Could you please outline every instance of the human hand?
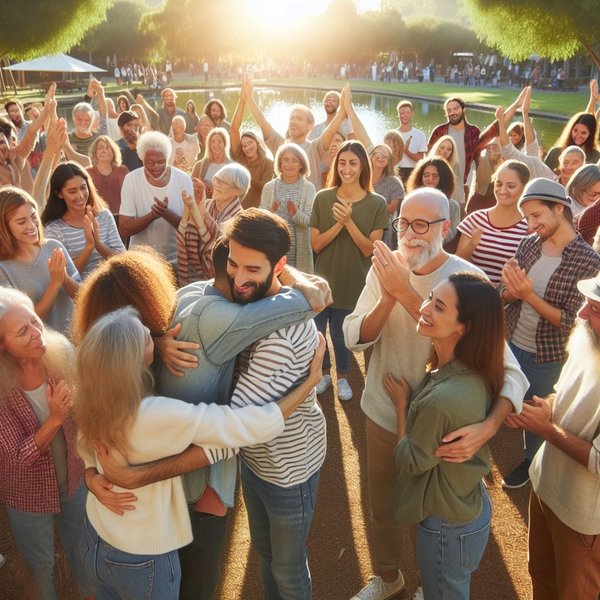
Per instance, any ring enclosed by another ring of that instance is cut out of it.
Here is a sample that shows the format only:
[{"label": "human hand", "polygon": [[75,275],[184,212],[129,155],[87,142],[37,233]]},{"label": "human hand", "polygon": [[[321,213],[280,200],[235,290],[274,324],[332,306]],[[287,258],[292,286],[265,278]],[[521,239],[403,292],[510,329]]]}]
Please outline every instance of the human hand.
[{"label": "human hand", "polygon": [[527,86],[523,91],[524,92],[523,99],[521,105],[521,109],[523,114],[528,114],[530,107],[532,90],[531,86]]},{"label": "human hand", "polygon": [[151,208],[151,210],[154,215],[155,219],[160,218],[164,216],[168,209],[168,198],[166,197],[162,200],[155,197],[154,202]]},{"label": "human hand", "polygon": [[292,200],[287,200],[287,211],[290,216],[293,217],[295,216],[297,212],[297,208],[295,204]]},{"label": "human hand", "polygon": [[474,228],[470,233],[470,237],[466,236],[468,240],[468,245],[471,250],[473,250],[477,248],[482,238],[483,230],[478,228]]},{"label": "human hand", "polygon": [[590,80],[590,94],[596,101],[600,100],[600,94],[598,88],[598,84],[595,78]]},{"label": "human hand", "polygon": [[494,434],[493,430],[484,420],[482,422],[464,426],[456,430],[445,435],[442,439],[442,444],[435,451],[435,456],[447,462],[459,463],[468,460],[484,445],[489,441]]},{"label": "human hand", "polygon": [[392,401],[398,414],[406,414],[410,400],[411,394],[411,390],[409,385],[405,378],[401,376],[397,379],[390,373],[386,373],[383,378],[383,382],[384,388],[388,396]]},{"label": "human hand", "polygon": [[310,305],[313,311],[318,313],[322,311],[333,302],[332,292],[328,283],[325,279],[313,274],[302,273],[302,279],[297,280],[293,283],[293,287],[302,293]]},{"label": "human hand", "polygon": [[96,457],[101,466],[105,477],[111,482],[125,489],[133,489],[141,485],[139,474],[140,468],[129,464],[126,457],[122,453],[112,450],[97,440],[94,445]]},{"label": "human hand", "polygon": [[551,402],[547,399],[541,398],[534,395],[532,399],[524,401],[521,413],[517,415],[511,415],[512,421],[518,426],[536,435],[545,439],[550,431],[552,431],[553,427],[551,419]]},{"label": "human hand", "polygon": [[68,137],[66,120],[62,118],[51,122],[47,131],[46,144],[46,151],[52,154],[57,154],[66,142]]},{"label": "human hand", "polygon": [[337,201],[333,204],[332,209],[333,215],[335,220],[341,224],[346,225],[351,218],[352,214],[352,204],[348,203],[338,202]]},{"label": "human hand", "polygon": [[383,242],[379,240],[374,242],[372,261],[373,267],[381,288],[384,291],[392,298],[398,300],[402,297],[405,292],[411,288],[410,281],[410,270],[403,256],[398,252],[394,252]]},{"label": "human hand", "polygon": [[92,221],[86,211],[86,213],[83,218],[83,224],[86,247],[91,248],[89,247],[94,247],[95,243],[94,238]]},{"label": "human hand", "polygon": [[495,110],[495,115],[496,119],[500,122],[504,122],[505,120],[505,114],[504,110],[502,106],[498,106]]},{"label": "human hand", "polygon": [[326,341],[322,333],[318,332],[318,344],[314,352],[314,354],[309,367],[309,373],[307,379],[309,383],[315,386],[319,383],[323,375],[322,368],[322,364],[326,348]]},{"label": "human hand", "polygon": [[144,101],[144,97],[140,94],[138,93],[135,98],[135,100],[137,104],[142,104],[143,106]]},{"label": "human hand", "polygon": [[276,214],[280,206],[280,202],[276,200],[273,200],[270,206],[270,211]]},{"label": "human hand", "polygon": [[86,486],[106,508],[117,515],[122,516],[127,511],[135,510],[134,502],[138,501],[137,498],[131,491],[123,492],[117,492],[111,491],[115,484],[107,479],[105,475],[89,469],[85,475]]},{"label": "human hand", "polygon": [[177,340],[176,336],[181,332],[182,323],[178,323],[162,336],[154,337],[155,348],[168,371],[176,377],[184,377],[184,372],[178,369],[192,369],[198,367],[198,357],[188,351],[193,350],[198,350],[200,347],[199,343]]},{"label": "human hand", "polygon": [[61,248],[55,248],[47,262],[51,283],[62,285],[66,276],[66,260]]},{"label": "human hand", "polygon": [[69,414],[72,404],[71,390],[66,381],[62,380],[54,385],[47,384],[46,389],[46,394],[50,416],[49,418],[53,418],[58,423],[63,424]]},{"label": "human hand", "polygon": [[525,270],[520,267],[516,259],[512,258],[506,262],[502,270],[502,281],[511,296],[517,299],[524,300],[533,292],[533,283],[532,279],[528,278]]}]

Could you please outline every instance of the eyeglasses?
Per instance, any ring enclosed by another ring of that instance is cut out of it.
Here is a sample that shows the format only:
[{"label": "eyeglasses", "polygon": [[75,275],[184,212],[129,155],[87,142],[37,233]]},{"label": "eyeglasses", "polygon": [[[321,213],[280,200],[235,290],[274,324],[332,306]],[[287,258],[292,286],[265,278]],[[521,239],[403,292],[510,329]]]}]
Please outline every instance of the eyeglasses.
[{"label": "eyeglasses", "polygon": [[584,192],[590,199],[595,200],[599,198],[600,198],[600,191],[592,192],[591,192],[587,190],[583,190]]},{"label": "eyeglasses", "polygon": [[385,153],[379,152],[374,152],[372,155],[373,158],[382,159],[388,158],[387,157],[387,155]]},{"label": "eyeglasses", "polygon": [[421,219],[417,219],[410,221],[404,218],[398,217],[392,221],[393,228],[398,232],[405,232],[410,226],[416,234],[423,235],[429,231],[430,226],[439,223],[446,221],[448,219],[442,218],[431,222]]}]

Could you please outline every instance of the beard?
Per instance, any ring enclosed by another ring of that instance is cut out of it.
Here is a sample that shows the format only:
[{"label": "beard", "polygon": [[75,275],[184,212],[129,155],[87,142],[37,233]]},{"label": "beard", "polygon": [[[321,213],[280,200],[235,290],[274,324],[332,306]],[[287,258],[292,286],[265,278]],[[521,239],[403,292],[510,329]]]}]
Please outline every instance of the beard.
[{"label": "beard", "polygon": [[406,240],[406,236],[398,239],[398,248],[403,256],[406,260],[409,267],[412,271],[417,271],[423,268],[437,256],[442,248],[443,240],[440,229],[436,232],[431,240],[419,239]]},{"label": "beard", "polygon": [[450,124],[455,125],[456,125],[462,122],[464,118],[464,114],[460,114],[462,115],[453,115],[447,118],[449,119]]},{"label": "beard", "polygon": [[583,360],[587,357],[593,360],[596,369],[600,358],[600,333],[595,330],[589,320],[577,318],[574,326],[568,341],[567,350],[570,354],[575,353]]},{"label": "beard", "polygon": [[230,277],[228,279],[232,297],[234,301],[239,304],[247,304],[261,299],[264,297],[271,286],[273,281],[274,269],[272,267],[271,271],[265,280],[261,282],[247,282],[244,286],[247,293],[242,294],[235,289],[234,279]]}]

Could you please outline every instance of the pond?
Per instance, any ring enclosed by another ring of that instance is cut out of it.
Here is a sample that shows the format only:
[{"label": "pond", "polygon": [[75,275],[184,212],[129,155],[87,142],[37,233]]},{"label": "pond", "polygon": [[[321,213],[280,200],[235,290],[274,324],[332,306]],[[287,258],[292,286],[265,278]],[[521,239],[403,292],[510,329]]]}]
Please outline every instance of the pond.
[{"label": "pond", "polygon": [[[296,89],[278,89],[255,87],[255,96],[267,118],[277,131],[283,133],[287,127],[290,108],[295,103],[305,104],[313,110],[317,123],[325,119],[325,113],[322,106],[324,91]],[[375,144],[381,142],[386,130],[399,127],[396,109],[399,98],[375,94],[353,93],[352,99],[357,113]],[[226,106],[230,121],[239,96],[239,89],[230,88],[221,90],[178,90],[177,105],[184,109],[188,99],[194,100],[197,112],[202,112],[205,103],[212,97],[220,99]],[[428,101],[412,100],[414,111],[413,125],[425,131],[427,136],[436,125],[445,121],[442,104]],[[549,149],[562,131],[564,122],[549,119],[535,118],[533,122],[544,148]],[[492,112],[468,108],[467,113],[469,122],[477,125],[483,130],[494,118]],[[257,128],[247,109],[243,123],[251,129]]]}]

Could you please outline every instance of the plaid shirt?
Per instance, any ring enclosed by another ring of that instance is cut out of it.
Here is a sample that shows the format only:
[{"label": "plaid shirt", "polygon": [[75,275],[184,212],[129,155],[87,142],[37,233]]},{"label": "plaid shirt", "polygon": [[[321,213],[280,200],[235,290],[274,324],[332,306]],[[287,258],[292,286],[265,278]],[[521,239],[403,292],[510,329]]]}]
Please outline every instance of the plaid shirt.
[{"label": "plaid shirt", "polygon": [[[561,322],[559,329],[540,316],[536,332],[536,363],[542,363],[564,360],[566,343],[577,314],[583,302],[583,297],[576,287],[579,280],[596,276],[600,270],[600,256],[578,235],[563,249],[561,262],[549,279],[543,298],[547,303],[561,310]],[[528,272],[541,256],[541,240],[537,234],[531,234],[522,239],[516,252],[515,257],[521,268]],[[507,339],[511,338],[520,315],[522,302],[518,300],[505,307]],[[501,283],[499,289],[501,294],[504,288]]]},{"label": "plaid shirt", "polygon": [[[477,160],[480,149],[480,128],[465,121],[464,137],[465,155],[464,182],[466,184],[467,178],[472,162]],[[436,127],[432,132],[429,139],[428,144],[429,150],[433,146],[438,139],[445,135],[448,135],[450,124],[444,123]]]},{"label": "plaid shirt", "polygon": [[[10,392],[0,402],[0,501],[14,508],[25,512],[48,513],[60,513],[59,490],[50,447],[42,454],[34,441],[33,436],[40,426],[26,396],[18,389]],[[83,464],[76,451],[77,434],[74,420],[69,416],[62,428],[66,440],[67,452],[68,489],[69,495],[73,494],[81,482],[84,469]]]},{"label": "plaid shirt", "polygon": [[586,208],[574,218],[574,221],[576,229],[581,235],[585,241],[591,245],[600,224],[600,199]]}]

